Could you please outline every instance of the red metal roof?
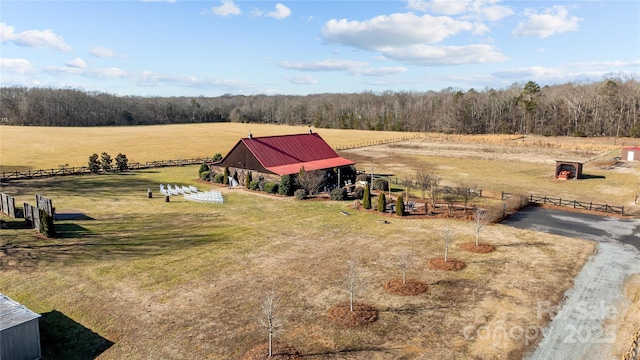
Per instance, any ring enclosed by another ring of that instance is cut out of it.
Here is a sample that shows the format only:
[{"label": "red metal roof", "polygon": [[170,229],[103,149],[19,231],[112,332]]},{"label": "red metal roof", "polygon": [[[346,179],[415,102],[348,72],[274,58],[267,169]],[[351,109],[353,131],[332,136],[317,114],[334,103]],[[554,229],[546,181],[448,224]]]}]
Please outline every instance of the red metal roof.
[{"label": "red metal roof", "polygon": [[298,172],[302,166],[308,171],[351,165],[355,164],[354,162],[341,157],[321,138],[319,134],[313,133],[309,134],[299,134],[263,137],[243,138],[241,140],[251,152],[265,168],[279,175],[293,174]]},{"label": "red metal roof", "polygon": [[640,146],[632,146],[630,147],[624,147],[623,150],[640,150]]}]

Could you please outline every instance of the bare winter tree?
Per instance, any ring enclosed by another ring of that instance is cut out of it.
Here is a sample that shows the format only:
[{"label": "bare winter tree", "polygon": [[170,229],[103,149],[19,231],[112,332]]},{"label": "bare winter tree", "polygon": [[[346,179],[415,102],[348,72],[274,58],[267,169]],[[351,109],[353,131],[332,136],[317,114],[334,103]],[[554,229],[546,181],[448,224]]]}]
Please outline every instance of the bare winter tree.
[{"label": "bare winter tree", "polygon": [[426,192],[429,188],[431,180],[432,172],[431,172],[427,169],[419,169],[416,174],[416,186],[421,190],[422,194],[422,198],[424,201]]},{"label": "bare winter tree", "polygon": [[457,195],[454,193],[447,193],[443,198],[444,201],[446,202],[448,210],[450,217],[452,214],[454,205],[457,199]]},{"label": "bare winter tree", "polygon": [[464,204],[465,212],[467,207],[468,202],[474,195],[474,191],[475,185],[471,185],[466,183],[462,183],[455,189],[457,194],[457,195],[463,199],[464,200]]},{"label": "bare winter tree", "polygon": [[443,235],[445,245],[445,249],[444,262],[446,263],[448,258],[448,254],[449,246],[453,240],[454,236],[454,235],[451,229],[448,228],[444,230]]},{"label": "bare winter tree", "polygon": [[397,266],[401,269],[402,273],[402,279],[403,285],[406,285],[406,274],[409,267],[411,267],[413,260],[410,254],[408,253],[403,253],[398,257],[397,262]]},{"label": "bare winter tree", "polygon": [[344,287],[349,291],[350,297],[350,310],[353,311],[354,298],[355,294],[363,288],[364,284],[362,279],[362,275],[358,267],[357,261],[352,259],[348,261],[347,266],[347,271],[344,278]]},{"label": "bare winter tree", "polygon": [[486,226],[490,221],[490,215],[488,211],[481,209],[477,208],[475,211],[474,216],[473,226],[476,233],[476,246],[479,246],[479,242],[480,232],[484,226]]},{"label": "bare winter tree", "polygon": [[310,171],[306,171],[302,166],[296,178],[296,183],[302,188],[307,191],[307,194],[312,195],[317,193],[319,189],[322,185],[325,179],[325,172],[320,170]]},{"label": "bare winter tree", "polygon": [[411,178],[405,177],[403,181],[402,180],[402,184],[405,188],[406,196],[405,195],[405,199],[408,203],[409,199],[409,195],[411,187],[413,183],[413,181]]},{"label": "bare winter tree", "polygon": [[271,291],[266,294],[261,305],[262,315],[260,319],[260,324],[268,331],[268,356],[271,357],[273,352],[272,346],[274,334],[278,331],[282,324],[279,310],[280,302],[272,289]]},{"label": "bare winter tree", "polygon": [[436,202],[441,190],[440,190],[439,186],[441,179],[441,177],[437,175],[432,175],[430,180],[429,187],[429,194],[432,201],[432,206],[435,212],[436,205]]}]

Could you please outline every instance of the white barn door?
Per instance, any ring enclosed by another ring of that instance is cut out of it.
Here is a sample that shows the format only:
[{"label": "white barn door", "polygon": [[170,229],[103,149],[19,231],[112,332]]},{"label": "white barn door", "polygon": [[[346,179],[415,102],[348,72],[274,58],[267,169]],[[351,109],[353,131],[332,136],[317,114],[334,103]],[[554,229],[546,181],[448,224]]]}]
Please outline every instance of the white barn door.
[{"label": "white barn door", "polygon": [[634,157],[635,151],[633,150],[629,150],[627,156],[627,161],[634,161]]}]

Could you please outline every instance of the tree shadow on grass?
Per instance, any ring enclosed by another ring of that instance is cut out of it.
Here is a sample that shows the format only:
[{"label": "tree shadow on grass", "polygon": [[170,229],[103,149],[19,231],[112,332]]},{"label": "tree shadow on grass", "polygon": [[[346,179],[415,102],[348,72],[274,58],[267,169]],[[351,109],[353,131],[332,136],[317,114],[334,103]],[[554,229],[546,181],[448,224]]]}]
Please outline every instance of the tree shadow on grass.
[{"label": "tree shadow on grass", "polygon": [[70,318],[61,312],[54,310],[53,311],[41,314],[42,316],[39,320],[41,343],[42,359],[47,360],[56,359],[75,360],[94,359],[111,347],[114,343],[96,333]]},{"label": "tree shadow on grass", "polygon": [[84,227],[73,223],[66,223],[62,224],[58,223],[59,224],[55,224],[56,233],[58,238],[84,238],[90,235],[90,231]]}]

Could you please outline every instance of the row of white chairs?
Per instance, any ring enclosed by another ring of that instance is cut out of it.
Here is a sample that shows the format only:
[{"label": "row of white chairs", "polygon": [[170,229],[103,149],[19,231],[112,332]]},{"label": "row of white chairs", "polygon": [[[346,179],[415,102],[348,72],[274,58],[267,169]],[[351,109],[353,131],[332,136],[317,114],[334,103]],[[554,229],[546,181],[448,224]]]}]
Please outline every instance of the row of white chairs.
[{"label": "row of white chairs", "polygon": [[187,200],[199,202],[220,203],[224,202],[222,194],[219,191],[211,190],[209,191],[201,192],[184,194],[184,198]]},{"label": "row of white chairs", "polygon": [[200,191],[194,186],[187,186],[181,185],[183,186],[176,185],[175,184],[173,188],[169,183],[165,189],[164,184],[160,184],[160,193],[166,196],[177,195],[181,195],[194,193],[198,193]]}]

